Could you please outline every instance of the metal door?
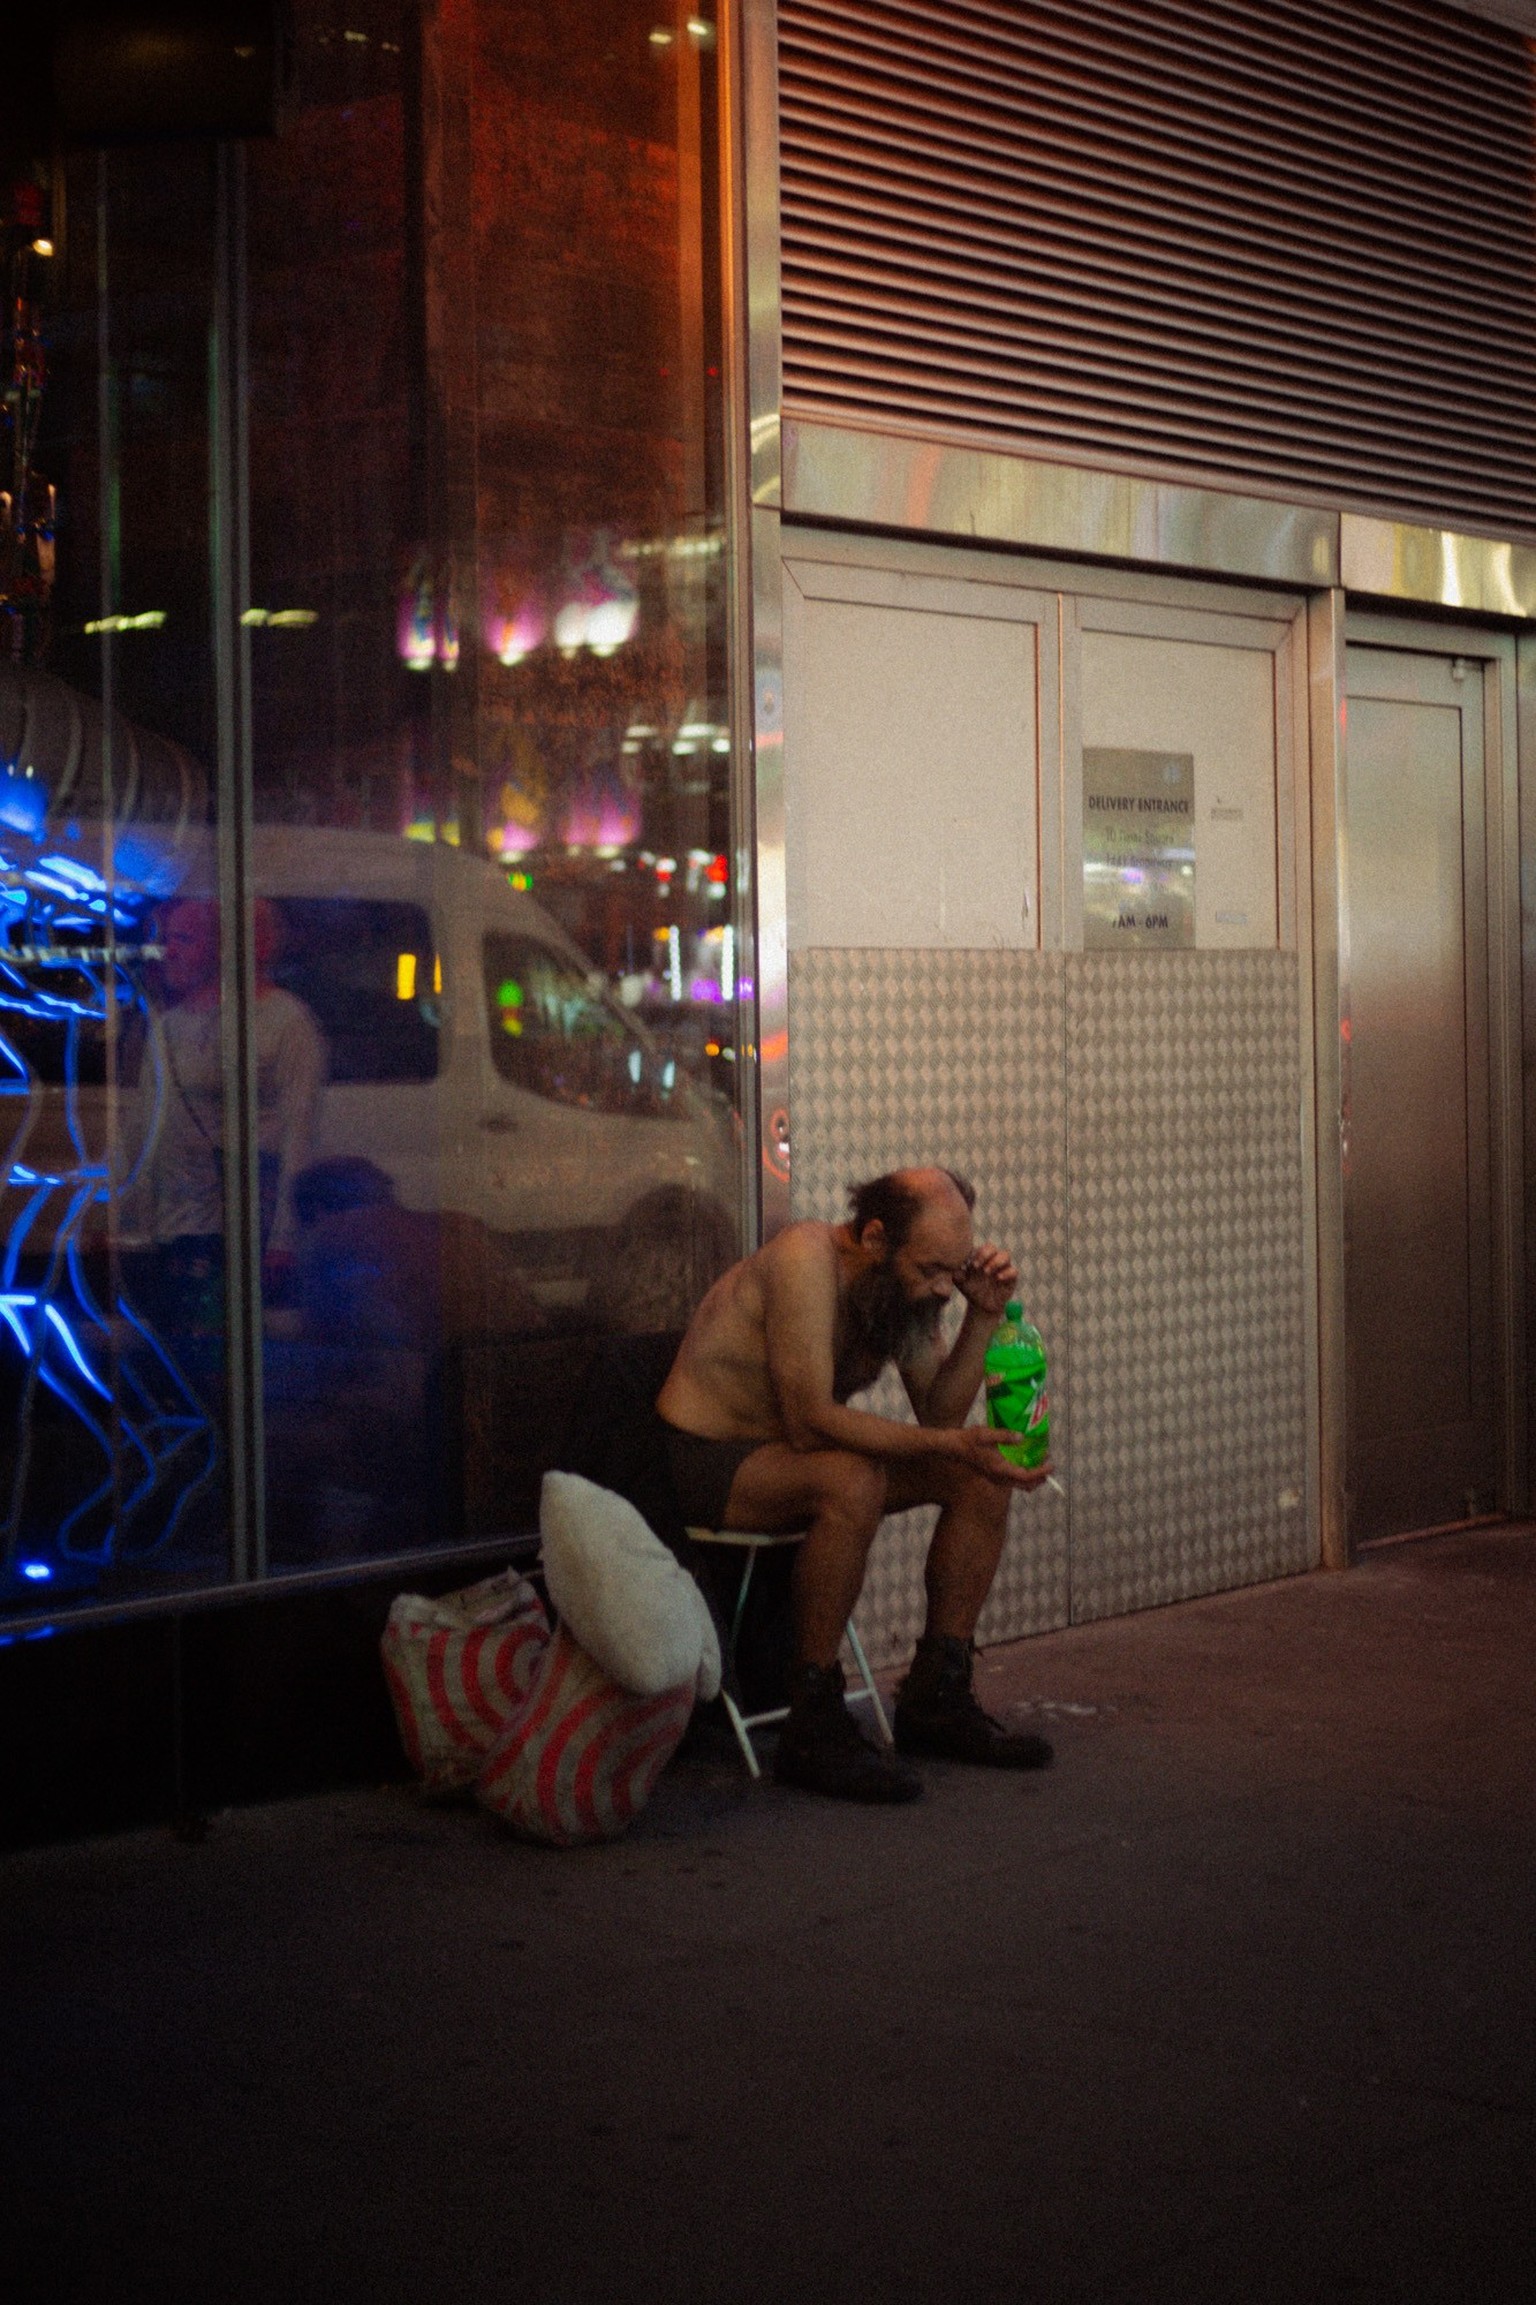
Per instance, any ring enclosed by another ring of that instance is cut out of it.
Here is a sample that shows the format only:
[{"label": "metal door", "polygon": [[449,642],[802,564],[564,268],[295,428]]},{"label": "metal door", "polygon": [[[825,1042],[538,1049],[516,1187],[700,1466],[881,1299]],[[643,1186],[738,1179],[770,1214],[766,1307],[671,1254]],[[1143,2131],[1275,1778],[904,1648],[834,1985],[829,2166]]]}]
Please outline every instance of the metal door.
[{"label": "metal door", "polygon": [[1443,1524],[1495,1509],[1499,1491],[1499,1424],[1494,1341],[1482,666],[1459,659],[1352,646],[1348,653],[1346,909],[1350,1031],[1345,1179],[1348,1515],[1352,1542]]}]

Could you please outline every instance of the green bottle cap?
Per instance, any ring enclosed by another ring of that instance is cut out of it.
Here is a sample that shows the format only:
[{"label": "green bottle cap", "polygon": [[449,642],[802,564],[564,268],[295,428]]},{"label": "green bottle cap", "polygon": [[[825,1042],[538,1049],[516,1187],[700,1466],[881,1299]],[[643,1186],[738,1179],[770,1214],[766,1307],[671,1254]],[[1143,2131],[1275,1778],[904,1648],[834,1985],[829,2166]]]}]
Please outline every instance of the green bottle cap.
[{"label": "green bottle cap", "polygon": [[1022,1302],[1018,1300],[1009,1300],[1005,1307],[1005,1317],[1008,1321],[1015,1322],[1022,1320],[1023,1314]]}]

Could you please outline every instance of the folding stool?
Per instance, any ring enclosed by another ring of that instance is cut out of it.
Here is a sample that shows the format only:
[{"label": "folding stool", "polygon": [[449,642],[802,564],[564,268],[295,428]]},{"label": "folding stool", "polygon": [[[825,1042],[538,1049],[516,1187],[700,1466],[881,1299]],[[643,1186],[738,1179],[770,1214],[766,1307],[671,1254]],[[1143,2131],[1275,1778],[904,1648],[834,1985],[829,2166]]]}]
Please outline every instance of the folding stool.
[{"label": "folding stool", "polygon": [[[748,1715],[742,1713],[731,1690],[738,1640],[757,1556],[761,1550],[801,1543],[806,1532],[766,1533],[689,1526],[686,1534],[698,1544],[739,1548],[745,1555],[723,1660],[722,1699],[749,1772],[754,1779],[762,1775],[750,1735],[751,1729],[784,1721],[790,1708],[782,1706]],[[892,1732],[861,1641],[851,1617],[844,1630],[861,1686],[850,1691],[851,1702],[870,1701],[882,1738],[887,1745],[893,1744]]]}]

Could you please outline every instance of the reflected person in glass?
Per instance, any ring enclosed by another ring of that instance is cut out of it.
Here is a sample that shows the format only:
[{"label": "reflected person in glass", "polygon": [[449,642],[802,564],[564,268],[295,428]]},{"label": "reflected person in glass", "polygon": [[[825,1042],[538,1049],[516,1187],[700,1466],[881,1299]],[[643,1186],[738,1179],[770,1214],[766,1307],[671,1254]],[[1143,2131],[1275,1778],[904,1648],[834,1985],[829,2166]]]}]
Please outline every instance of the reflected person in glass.
[{"label": "reflected person in glass", "polygon": [[[152,1319],[170,1335],[209,1342],[222,1337],[226,1210],[219,918],[216,906],[206,899],[185,898],[164,915],[159,976],[163,1002],[150,1016],[150,1045],[140,1066],[135,1144],[143,1147],[142,1167],[125,1211],[125,1235],[144,1250],[137,1285]],[[297,1245],[292,1182],[311,1156],[326,1074],[325,1041],[308,1007],[272,981],[280,927],[273,907],[259,899],[254,908],[256,991],[254,1014],[263,1283],[272,1297],[284,1292]]]}]

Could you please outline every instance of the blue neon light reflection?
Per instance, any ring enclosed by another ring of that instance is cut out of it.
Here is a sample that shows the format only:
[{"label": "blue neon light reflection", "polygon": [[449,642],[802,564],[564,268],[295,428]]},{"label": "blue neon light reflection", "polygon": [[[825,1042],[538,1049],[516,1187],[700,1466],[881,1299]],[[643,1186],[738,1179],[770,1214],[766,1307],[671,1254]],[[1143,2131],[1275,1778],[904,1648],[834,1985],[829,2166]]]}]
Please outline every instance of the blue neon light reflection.
[{"label": "blue neon light reflection", "polygon": [[[148,1017],[139,945],[150,908],[175,884],[175,872],[150,839],[116,844],[119,873],[130,853],[143,872],[110,888],[94,865],[56,852],[26,855],[48,819],[46,785],[14,764],[0,764],[0,829],[22,836],[14,851],[0,846],[0,1013],[64,1027],[64,1117],[78,1163],[51,1175],[14,1159],[0,1165],[0,1185],[26,1196],[0,1247],[0,1346],[13,1341],[24,1362],[19,1463],[30,1462],[30,1420],[39,1383],[69,1412],[87,1455],[67,1445],[60,1461],[98,1463],[102,1477],[44,1536],[24,1527],[26,1475],[6,1501],[10,1514],[0,1534],[0,1570],[33,1585],[53,1581],[56,1565],[35,1555],[40,1541],[56,1558],[103,1566],[117,1557],[142,1558],[165,1547],[218,1466],[215,1425],[173,1355],[125,1295],[108,1312],[97,1302],[79,1252],[88,1214],[134,1180],[86,1154],[88,1131],[79,1108],[81,1027]],[[22,1052],[0,1030],[0,1098],[35,1100],[41,1086]],[[127,934],[122,950],[99,942],[107,917]],[[13,1153],[26,1145],[29,1114],[9,1134]],[[94,1404],[109,1404],[106,1423]]]}]

